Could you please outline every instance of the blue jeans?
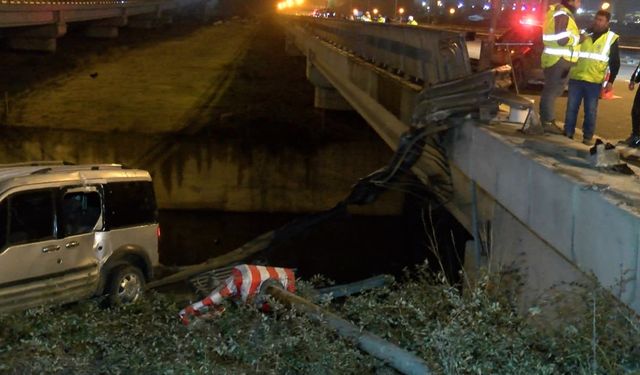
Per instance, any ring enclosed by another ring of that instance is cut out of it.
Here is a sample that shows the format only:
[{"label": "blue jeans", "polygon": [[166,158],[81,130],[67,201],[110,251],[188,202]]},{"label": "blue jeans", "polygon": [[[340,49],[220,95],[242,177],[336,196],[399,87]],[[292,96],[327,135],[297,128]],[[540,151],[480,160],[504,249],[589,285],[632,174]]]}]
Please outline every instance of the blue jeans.
[{"label": "blue jeans", "polygon": [[578,112],[582,101],[584,100],[584,117],[583,130],[584,138],[588,139],[592,138],[595,132],[598,102],[602,86],[601,84],[571,79],[569,82],[569,88],[564,130],[566,135],[573,136],[576,125]]}]

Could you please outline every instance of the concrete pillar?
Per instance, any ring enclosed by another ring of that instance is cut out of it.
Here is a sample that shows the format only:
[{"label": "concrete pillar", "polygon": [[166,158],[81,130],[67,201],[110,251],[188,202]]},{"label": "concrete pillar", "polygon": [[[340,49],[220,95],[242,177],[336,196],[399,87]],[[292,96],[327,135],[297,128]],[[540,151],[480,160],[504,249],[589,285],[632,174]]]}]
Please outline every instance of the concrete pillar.
[{"label": "concrete pillar", "polygon": [[119,34],[119,28],[127,25],[128,20],[126,16],[121,16],[112,18],[99,20],[92,23],[85,29],[85,36],[93,38],[116,38]]},{"label": "concrete pillar", "polygon": [[8,36],[8,44],[11,49],[50,52],[55,52],[57,46],[56,39],[61,36],[65,35],[67,30],[66,23],[62,22],[54,24],[31,27],[21,28],[11,32]]},{"label": "concrete pillar", "polygon": [[315,87],[314,107],[322,109],[335,110],[354,110],[351,106],[341,95],[318,69],[307,59],[306,74],[308,79]]}]

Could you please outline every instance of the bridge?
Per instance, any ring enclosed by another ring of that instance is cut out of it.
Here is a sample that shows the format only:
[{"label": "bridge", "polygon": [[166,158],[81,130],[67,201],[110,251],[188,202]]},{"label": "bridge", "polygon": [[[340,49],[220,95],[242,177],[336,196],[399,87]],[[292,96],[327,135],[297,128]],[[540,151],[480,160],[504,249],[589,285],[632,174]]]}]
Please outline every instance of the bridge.
[{"label": "bridge", "polygon": [[197,7],[198,13],[204,17],[210,15],[218,0],[156,0],[152,1],[138,0],[59,1],[35,0],[1,0],[0,5],[0,38],[7,38],[9,47],[14,49],[52,52],[56,50],[57,39],[67,33],[67,26],[72,23],[82,26],[86,36],[96,38],[117,38],[119,28],[124,27],[147,29],[172,22],[172,12],[185,7]]},{"label": "bridge", "polygon": [[[522,132],[523,124],[510,122],[505,110],[528,111],[526,102],[499,89],[502,74],[499,70],[472,74],[463,35],[433,28],[356,22],[302,17],[283,17],[282,22],[288,33],[286,50],[289,54],[306,56],[306,75],[315,88],[315,105],[320,108],[357,110],[392,149],[397,149],[404,134],[421,132],[430,138],[412,170],[437,198],[475,238],[467,246],[465,267],[472,272],[480,267],[488,267],[494,270],[515,266],[524,273],[525,282],[522,307],[531,306],[554,287],[558,290],[568,289],[570,284],[595,278],[635,311],[640,312],[640,292],[637,275],[640,264],[640,186],[636,177],[594,167],[590,164],[588,147],[557,135],[533,135]],[[534,127],[535,113],[529,113],[528,126]]]}]

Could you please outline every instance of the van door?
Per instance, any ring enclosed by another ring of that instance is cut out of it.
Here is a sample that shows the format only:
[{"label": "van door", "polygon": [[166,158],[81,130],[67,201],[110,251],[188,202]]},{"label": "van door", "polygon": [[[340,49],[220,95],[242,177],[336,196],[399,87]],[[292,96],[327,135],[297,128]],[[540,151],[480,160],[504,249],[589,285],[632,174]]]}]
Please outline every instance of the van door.
[{"label": "van door", "polygon": [[0,203],[0,310],[26,303],[30,304],[47,295],[52,285],[46,281],[63,271],[63,266],[60,241],[56,237],[55,202],[53,189],[45,189],[14,193]]},{"label": "van door", "polygon": [[97,287],[98,252],[103,251],[103,245],[96,242],[95,231],[101,231],[103,227],[102,203],[101,196],[96,186],[82,186],[84,187],[64,188],[60,197],[58,214],[59,222],[59,236],[62,240],[63,268],[65,272],[76,275],[78,279],[83,278],[89,287]]}]

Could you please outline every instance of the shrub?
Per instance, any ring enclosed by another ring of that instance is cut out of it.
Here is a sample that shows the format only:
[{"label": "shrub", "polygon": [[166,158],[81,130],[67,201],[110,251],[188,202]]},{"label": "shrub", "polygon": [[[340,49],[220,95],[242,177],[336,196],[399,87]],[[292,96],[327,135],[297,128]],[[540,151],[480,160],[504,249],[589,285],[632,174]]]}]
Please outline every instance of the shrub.
[{"label": "shrub", "polygon": [[[274,310],[266,315],[248,306],[228,305],[225,314],[213,321],[199,321],[186,329],[178,322],[177,312],[185,303],[178,295],[150,293],[139,304],[109,309],[100,308],[100,301],[92,300],[62,307],[42,308],[0,316],[0,372],[12,374],[36,373],[109,374],[340,374],[373,373],[384,364],[358,350],[354,345],[304,315],[273,302]],[[323,305],[370,331],[419,355],[429,363],[435,374],[609,374],[640,373],[640,325],[635,315],[615,302],[608,293],[597,287],[575,292],[584,307],[557,317],[557,324],[540,324],[539,308],[533,308],[528,317],[517,314],[512,289],[495,287],[491,277],[485,275],[473,289],[460,290],[420,270],[405,281],[336,302],[325,299]],[[301,293],[310,297],[312,292],[309,284],[301,283]],[[593,301],[597,301],[594,317]]]}]

